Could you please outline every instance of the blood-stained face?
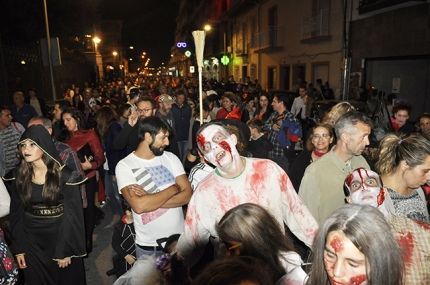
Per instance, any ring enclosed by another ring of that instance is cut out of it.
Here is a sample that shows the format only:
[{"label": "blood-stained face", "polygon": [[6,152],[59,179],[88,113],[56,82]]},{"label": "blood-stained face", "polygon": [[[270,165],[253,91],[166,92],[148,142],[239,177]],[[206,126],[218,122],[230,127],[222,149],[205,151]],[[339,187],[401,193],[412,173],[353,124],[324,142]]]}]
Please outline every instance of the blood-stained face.
[{"label": "blood-stained face", "polygon": [[366,205],[370,205],[374,207],[379,207],[384,202],[385,198],[385,192],[381,184],[381,181],[378,174],[376,172],[362,168],[358,168],[348,175],[345,181],[345,186],[350,190],[350,196],[348,202],[355,204]]},{"label": "blood-stained face", "polygon": [[332,231],[327,235],[324,253],[324,265],[329,278],[332,285],[367,285],[366,268],[366,259],[364,255],[345,235],[342,231]]},{"label": "blood-stained face", "polygon": [[197,143],[199,148],[204,155],[207,161],[218,167],[223,167],[232,163],[235,156],[240,156],[235,146],[237,142],[236,137],[229,134],[223,127],[216,125],[211,125],[206,128],[198,135],[197,139]]}]

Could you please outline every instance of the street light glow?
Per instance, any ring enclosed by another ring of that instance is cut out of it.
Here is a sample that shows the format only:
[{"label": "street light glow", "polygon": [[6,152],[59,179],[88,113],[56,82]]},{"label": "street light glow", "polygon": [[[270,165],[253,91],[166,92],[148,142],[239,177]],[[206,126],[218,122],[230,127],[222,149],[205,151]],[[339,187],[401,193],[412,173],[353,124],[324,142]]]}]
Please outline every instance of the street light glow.
[{"label": "street light glow", "polygon": [[111,54],[113,54],[113,56],[117,56],[119,54],[115,51]]},{"label": "street light glow", "polygon": [[134,47],[132,46],[128,47],[131,49],[134,49]]},{"label": "street light glow", "polygon": [[99,44],[101,41],[101,39],[97,37],[94,37],[93,40],[95,44]]},{"label": "street light glow", "polygon": [[207,24],[204,26],[204,30],[206,31],[210,31],[211,29],[211,25]]}]

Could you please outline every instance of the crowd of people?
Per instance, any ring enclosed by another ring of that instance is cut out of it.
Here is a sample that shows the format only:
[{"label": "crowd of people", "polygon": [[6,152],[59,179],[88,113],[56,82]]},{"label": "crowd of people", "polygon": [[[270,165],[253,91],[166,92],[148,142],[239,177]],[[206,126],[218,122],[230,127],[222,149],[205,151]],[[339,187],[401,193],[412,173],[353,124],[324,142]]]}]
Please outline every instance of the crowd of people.
[{"label": "crowd of people", "polygon": [[[340,102],[322,117],[316,112],[315,100],[331,98],[330,91],[318,80],[315,88],[300,81],[293,88],[297,95],[294,101],[285,93],[272,93],[247,77],[238,84],[231,75],[226,82],[205,79],[203,94],[197,94],[197,79],[131,75],[117,80],[79,88],[73,85],[51,106],[37,96],[36,90],[30,89],[27,97],[21,92],[13,93],[14,107],[1,106],[0,129],[0,215],[9,215],[10,228],[0,232],[0,258],[3,262],[0,284],[14,284],[19,278],[29,284],[86,284],[83,258],[92,252],[94,227],[98,226],[104,202],[110,206],[113,218],[105,228],[113,228],[112,246],[115,252],[111,269],[105,273],[119,277],[114,284],[245,284],[394,284],[430,284],[430,220],[429,216],[430,144],[430,114],[423,113],[415,124],[408,120],[413,106],[401,99],[390,108],[392,116],[387,118],[382,140],[374,141],[372,134],[381,120],[375,120],[376,111],[359,111],[349,102]],[[371,97],[368,106],[381,98]]]}]

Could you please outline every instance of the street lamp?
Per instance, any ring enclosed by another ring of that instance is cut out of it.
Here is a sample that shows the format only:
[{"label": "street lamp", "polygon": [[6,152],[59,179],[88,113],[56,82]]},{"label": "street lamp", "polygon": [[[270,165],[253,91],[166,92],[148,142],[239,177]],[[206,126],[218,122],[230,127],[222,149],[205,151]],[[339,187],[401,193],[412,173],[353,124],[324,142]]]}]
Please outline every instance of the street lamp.
[{"label": "street lamp", "polygon": [[115,57],[119,54],[115,51],[112,53],[114,57]]},{"label": "street lamp", "polygon": [[204,26],[204,30],[206,31],[210,31],[211,29],[211,25],[207,24]]},{"label": "street lamp", "polygon": [[101,58],[97,51],[98,45],[101,41],[101,39],[97,37],[94,37],[93,40],[95,47],[94,49],[95,53],[95,59],[96,65],[97,77],[99,81],[101,77],[100,75],[99,64],[99,60],[100,62],[100,69],[103,70],[102,67]]},{"label": "street lamp", "polygon": [[94,37],[93,40],[96,45],[97,48],[97,43],[98,45],[101,41],[101,39],[97,37]]}]

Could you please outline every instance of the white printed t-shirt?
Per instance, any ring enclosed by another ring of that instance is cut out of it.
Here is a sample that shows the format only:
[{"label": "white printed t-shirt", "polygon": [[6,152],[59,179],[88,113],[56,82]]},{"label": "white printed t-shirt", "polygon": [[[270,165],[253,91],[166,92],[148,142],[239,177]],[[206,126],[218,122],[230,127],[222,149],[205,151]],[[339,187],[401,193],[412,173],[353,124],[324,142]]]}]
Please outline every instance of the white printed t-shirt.
[{"label": "white printed t-shirt", "polygon": [[[175,178],[181,175],[186,174],[180,161],[174,154],[165,151],[162,156],[158,156],[149,160],[139,158],[133,152],[119,162],[116,167],[116,174],[119,193],[126,186],[134,184],[139,184],[150,194],[161,191],[169,187],[175,183]],[[132,211],[136,233],[136,244],[143,246],[158,246],[156,240],[161,238],[168,237],[173,234],[177,234],[181,233],[184,222],[182,207],[174,208],[160,208],[155,211],[139,214]]]}]

